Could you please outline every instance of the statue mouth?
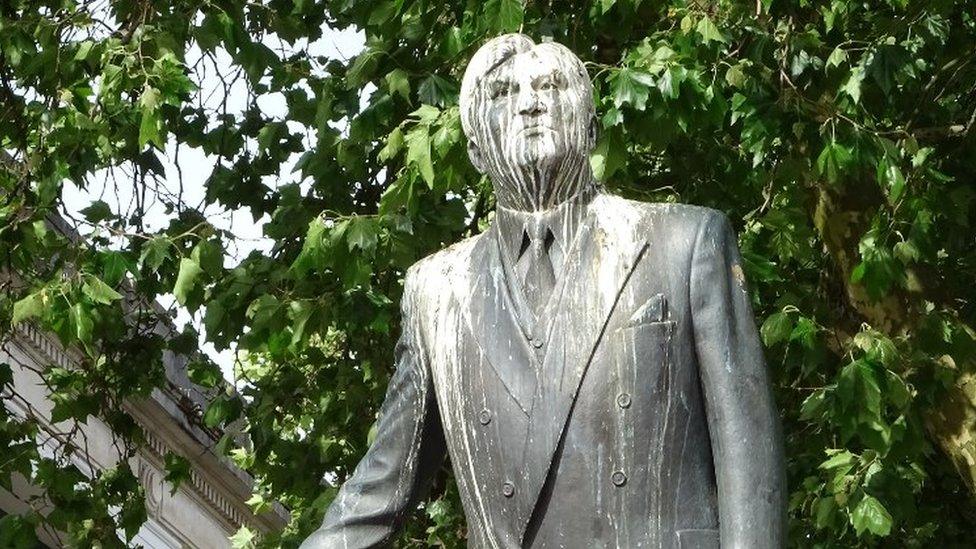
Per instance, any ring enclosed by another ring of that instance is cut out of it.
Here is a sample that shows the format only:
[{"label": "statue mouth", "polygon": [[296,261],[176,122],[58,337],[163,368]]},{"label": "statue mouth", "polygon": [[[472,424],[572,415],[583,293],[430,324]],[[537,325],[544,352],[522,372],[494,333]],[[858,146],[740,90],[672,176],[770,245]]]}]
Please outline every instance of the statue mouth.
[{"label": "statue mouth", "polygon": [[524,127],[519,130],[518,135],[526,137],[536,137],[540,136],[546,132],[550,132],[555,131],[547,125],[539,124],[533,125]]}]

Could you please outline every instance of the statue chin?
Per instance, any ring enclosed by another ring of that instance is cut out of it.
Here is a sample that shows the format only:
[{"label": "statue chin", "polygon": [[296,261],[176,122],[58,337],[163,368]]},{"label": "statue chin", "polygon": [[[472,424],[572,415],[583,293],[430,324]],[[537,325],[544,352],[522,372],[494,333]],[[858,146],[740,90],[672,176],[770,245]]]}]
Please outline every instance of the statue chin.
[{"label": "statue chin", "polygon": [[513,166],[522,170],[534,168],[542,169],[557,163],[564,153],[557,148],[556,143],[549,139],[541,139],[529,140],[519,139],[513,141],[506,155],[508,162]]}]

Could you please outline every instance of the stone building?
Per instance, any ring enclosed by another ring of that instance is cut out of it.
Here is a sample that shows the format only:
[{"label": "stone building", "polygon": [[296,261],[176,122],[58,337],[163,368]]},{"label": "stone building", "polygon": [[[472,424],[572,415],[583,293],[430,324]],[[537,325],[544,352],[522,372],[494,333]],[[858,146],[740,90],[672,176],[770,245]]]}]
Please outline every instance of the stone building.
[{"label": "stone building", "polygon": [[[164,388],[154,390],[150,398],[126,404],[127,410],[144,431],[147,442],[130,463],[145,489],[148,519],[132,542],[147,548],[221,548],[230,546],[229,538],[243,525],[258,533],[280,530],[287,523],[287,513],[279,506],[256,517],[244,502],[251,496],[252,478],[213,450],[222,433],[206,428],[199,420],[199,411],[206,406],[205,394],[186,377],[185,358],[167,352],[164,358],[167,382]],[[74,367],[79,357],[73,350],[62,347],[54,335],[43,332],[30,323],[20,323],[0,350],[0,362],[8,362],[13,368],[13,392],[5,389],[2,401],[9,411],[22,417],[29,413],[40,418],[45,431],[37,440],[50,455],[60,443],[57,438],[60,432],[49,420],[53,404],[35,370],[54,364],[66,368]],[[90,475],[93,468],[99,469],[112,466],[119,460],[108,426],[96,418],[89,418],[71,442],[87,448],[87,452],[77,452],[71,459],[83,473]],[[174,494],[164,478],[164,456],[170,451],[186,457],[191,465],[190,479],[182,483]],[[32,489],[23,478],[15,480],[12,493],[0,488],[0,515],[22,513]],[[64,545],[57,532],[37,532],[45,545],[54,548]]]}]

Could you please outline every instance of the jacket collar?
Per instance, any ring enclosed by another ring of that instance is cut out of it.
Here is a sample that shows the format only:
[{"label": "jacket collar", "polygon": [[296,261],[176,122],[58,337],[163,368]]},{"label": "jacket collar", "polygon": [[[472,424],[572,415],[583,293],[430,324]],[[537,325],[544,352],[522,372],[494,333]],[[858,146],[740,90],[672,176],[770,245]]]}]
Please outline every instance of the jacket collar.
[{"label": "jacket collar", "polygon": [[[496,207],[494,224],[497,228],[497,236],[501,250],[501,258],[510,269],[518,262],[524,236],[529,232],[530,224],[536,220],[541,220],[551,229],[558,244],[565,254],[571,249],[577,236],[578,230],[590,204],[596,195],[601,193],[601,188],[593,184],[586,187],[555,207],[544,211],[534,212],[512,209],[501,206]],[[561,265],[553,265],[559,273]]]}]

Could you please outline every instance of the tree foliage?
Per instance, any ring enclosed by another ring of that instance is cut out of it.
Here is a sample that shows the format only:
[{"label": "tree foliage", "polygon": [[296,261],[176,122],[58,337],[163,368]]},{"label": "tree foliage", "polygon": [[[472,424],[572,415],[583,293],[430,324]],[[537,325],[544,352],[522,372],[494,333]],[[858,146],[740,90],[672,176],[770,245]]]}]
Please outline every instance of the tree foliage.
[{"label": "tree foliage", "polygon": [[[227,391],[216,366],[202,355],[190,364],[190,378],[211,391],[212,403],[197,420],[210,427],[242,425],[248,444],[227,435],[219,448],[258,480],[251,504],[258,511],[280,500],[294,519],[284,532],[260,540],[242,530],[236,542],[292,545],[316,525],[335,491],[323,487],[346,477],[367,447],[372,420],[389,377],[403,271],[423,255],[485,228],[493,204],[490,185],[469,166],[456,105],[460,75],[470,55],[487,37],[516,30],[568,44],[589,66],[603,132],[591,161],[594,173],[614,191],[637,199],[697,203],[724,210],[735,221],[788,440],[791,542],[799,546],[922,546],[966,541],[973,524],[975,393],[973,381],[976,249],[973,227],[976,100],[976,2],[943,0],[698,2],[637,0],[570,2],[380,0],[158,1],[12,0],[0,6],[0,245],[4,269],[21,275],[0,293],[0,326],[33,321],[85,353],[82,368],[44,370],[59,419],[78,422],[95,413],[107,420],[134,453],[142,438],[120,405],[162,383],[162,349],[192,350],[197,333],[164,342],[148,329],[167,315],[146,304],[167,293],[203,319],[206,342],[241,350],[238,391]],[[16,470],[32,478],[58,506],[57,514],[4,517],[0,536],[31,537],[29,526],[46,521],[83,544],[134,532],[145,516],[136,480],[124,465],[79,484],[79,473],[37,453],[35,419],[0,418],[0,482]],[[400,540],[404,546],[458,546],[465,533],[460,508],[446,474]],[[216,210],[248,210],[274,244],[272,251],[231,260],[237,237],[206,216]],[[182,175],[164,167],[189,148],[215,159],[202,205],[182,200]],[[89,186],[118,172],[132,201],[100,199],[78,212],[65,211],[63,189]],[[327,29],[361,28],[367,44],[352,60],[318,55],[307,47]],[[44,223],[58,210],[87,237],[80,242]],[[238,112],[226,108],[235,82],[246,87],[246,105]],[[269,115],[258,103],[272,97],[285,101],[284,115]],[[221,66],[226,87],[206,91],[203,83]],[[152,202],[165,209],[165,225],[147,223]],[[174,482],[186,462],[167,459]]]}]

